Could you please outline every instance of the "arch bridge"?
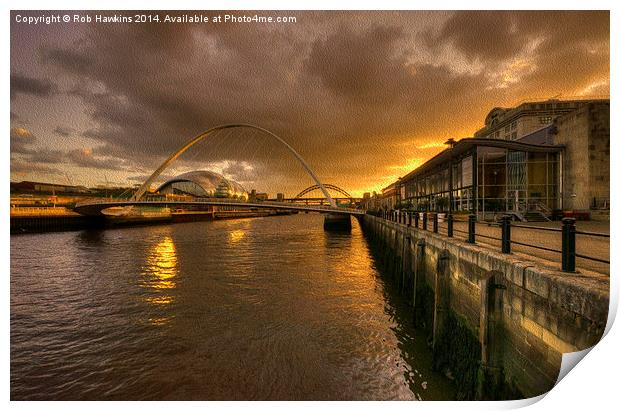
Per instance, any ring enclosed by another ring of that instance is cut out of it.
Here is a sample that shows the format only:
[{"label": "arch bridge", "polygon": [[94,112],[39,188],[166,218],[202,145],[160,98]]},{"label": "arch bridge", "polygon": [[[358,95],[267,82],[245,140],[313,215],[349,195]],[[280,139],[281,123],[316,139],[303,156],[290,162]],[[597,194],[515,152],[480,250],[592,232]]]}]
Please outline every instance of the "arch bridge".
[{"label": "arch bridge", "polygon": [[[315,204],[323,205],[328,201],[326,197],[314,195],[310,196],[307,194],[322,190],[319,185],[315,184],[306,188],[298,193],[295,197],[283,200],[290,203]],[[339,197],[332,197],[338,206],[346,205],[352,206],[360,202],[362,198],[355,198],[343,189],[333,184],[323,183],[323,187],[329,191],[334,192],[340,195]]]},{"label": "arch bridge", "polygon": [[[85,215],[103,215],[102,211],[107,208],[123,206],[151,206],[155,205],[168,206],[201,205],[219,206],[223,205],[241,208],[264,208],[327,213],[326,221],[342,219],[343,215],[361,215],[362,211],[351,208],[340,207],[329,193],[326,186],[319,179],[309,165],[296,150],[280,137],[268,130],[255,125],[242,123],[222,125],[210,128],[191,139],[174,152],[150,175],[129,200],[117,200],[93,201],[76,204],[75,211]],[[294,204],[290,202],[225,202],[215,199],[198,199],[191,201],[147,201],[143,197],[155,180],[175,161],[191,147],[219,131],[229,129],[248,129],[257,131],[275,140],[285,147],[298,161],[316,184],[303,191],[313,189],[308,192],[318,189],[322,192],[328,205]],[[343,189],[338,188],[337,192],[346,193]]]}]

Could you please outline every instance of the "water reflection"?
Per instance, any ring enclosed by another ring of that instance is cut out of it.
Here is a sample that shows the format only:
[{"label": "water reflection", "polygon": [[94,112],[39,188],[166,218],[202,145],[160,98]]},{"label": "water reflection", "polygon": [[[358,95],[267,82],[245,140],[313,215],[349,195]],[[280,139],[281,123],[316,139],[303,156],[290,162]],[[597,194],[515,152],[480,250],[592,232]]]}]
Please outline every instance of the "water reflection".
[{"label": "water reflection", "polygon": [[[177,253],[175,245],[171,237],[166,236],[150,248],[147,255],[146,265],[143,272],[142,287],[148,288],[153,292],[146,296],[144,300],[155,307],[168,305],[174,302],[175,296],[169,290],[176,288],[177,264]],[[153,324],[159,325],[168,322],[171,316],[165,315],[157,315],[148,319]]]},{"label": "water reflection", "polygon": [[243,219],[244,220],[236,220],[233,219],[229,220],[221,221],[223,227],[228,234],[226,240],[228,245],[234,246],[239,244],[242,240],[246,239],[246,235],[250,227],[251,221]]},{"label": "water reflection", "polygon": [[323,231],[323,216],[303,214],[250,220],[210,221],[164,226],[147,226],[85,234],[71,232],[11,237],[11,398],[17,400],[253,400],[332,400],[453,399],[444,377],[433,371],[425,336],[419,337],[406,322],[411,306],[391,299],[397,293],[387,293],[375,260],[355,219],[350,233],[332,233]]},{"label": "water reflection", "polygon": [[242,240],[245,235],[245,230],[240,229],[236,229],[229,232],[229,243],[231,244],[235,244]]}]

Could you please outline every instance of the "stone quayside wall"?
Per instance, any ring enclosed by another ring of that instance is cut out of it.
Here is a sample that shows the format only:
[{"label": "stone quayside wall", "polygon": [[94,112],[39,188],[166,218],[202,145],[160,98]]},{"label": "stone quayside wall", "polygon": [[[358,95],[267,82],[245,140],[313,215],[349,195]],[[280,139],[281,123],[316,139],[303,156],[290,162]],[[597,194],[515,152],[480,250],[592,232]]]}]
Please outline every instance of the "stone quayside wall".
[{"label": "stone quayside wall", "polygon": [[609,283],[607,278],[562,273],[537,267],[535,263],[454,239],[371,216],[366,214],[361,221],[365,233],[376,247],[396,286],[405,294],[412,305],[416,325],[428,330],[435,368],[452,375],[458,388],[458,399],[512,399],[536,396],[549,391],[554,385],[560,370],[562,354],[586,349],[599,342],[606,324],[609,301]]}]

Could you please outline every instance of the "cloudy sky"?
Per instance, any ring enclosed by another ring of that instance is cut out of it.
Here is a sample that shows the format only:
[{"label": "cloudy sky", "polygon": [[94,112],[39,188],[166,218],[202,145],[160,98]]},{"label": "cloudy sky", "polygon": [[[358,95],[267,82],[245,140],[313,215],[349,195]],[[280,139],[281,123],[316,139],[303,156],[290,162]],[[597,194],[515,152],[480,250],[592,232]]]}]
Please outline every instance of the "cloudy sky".
[{"label": "cloudy sky", "polygon": [[[101,184],[130,185],[143,181],[170,153],[203,130],[224,123],[252,123],[268,129],[288,141],[310,164],[323,181],[335,184],[355,194],[379,189],[439,152],[445,139],[469,137],[482,126],[486,113],[495,106],[511,106],[532,98],[609,95],[609,12],[236,12],[235,15],[294,16],[298,22],[283,24],[235,23],[178,24],[172,23],[136,24],[69,23],[28,25],[16,21],[16,16],[42,16],[50,12],[11,12],[11,181],[32,180],[93,186]],[[212,169],[260,191],[296,193],[313,182],[287,151],[272,139],[256,132],[219,132],[191,149],[161,176],[165,178],[194,169]],[[103,12],[107,15],[134,15],[130,12]],[[99,12],[79,12],[94,17]],[[227,13],[207,12],[210,17]]]}]

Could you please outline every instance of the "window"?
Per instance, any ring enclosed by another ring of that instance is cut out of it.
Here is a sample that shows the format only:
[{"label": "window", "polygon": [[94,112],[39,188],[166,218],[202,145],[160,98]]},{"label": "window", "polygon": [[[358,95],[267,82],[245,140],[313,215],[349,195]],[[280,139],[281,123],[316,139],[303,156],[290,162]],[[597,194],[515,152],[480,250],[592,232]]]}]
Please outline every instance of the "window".
[{"label": "window", "polygon": [[548,124],[552,122],[552,117],[550,116],[541,116],[543,117],[539,117],[539,120],[540,124]]}]

